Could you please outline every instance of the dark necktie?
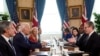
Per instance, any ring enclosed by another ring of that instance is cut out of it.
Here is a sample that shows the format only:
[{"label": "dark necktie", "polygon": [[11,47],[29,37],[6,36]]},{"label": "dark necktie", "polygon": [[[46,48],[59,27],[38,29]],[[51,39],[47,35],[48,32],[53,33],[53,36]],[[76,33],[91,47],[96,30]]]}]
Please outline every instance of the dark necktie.
[{"label": "dark necktie", "polygon": [[16,53],[15,49],[11,40],[9,40],[10,46],[14,52],[15,56],[16,54]]},{"label": "dark necktie", "polygon": [[29,38],[25,37],[25,41],[28,43],[29,43],[28,39]]},{"label": "dark necktie", "polygon": [[84,45],[86,45],[88,41],[89,36],[87,34],[87,36],[84,40]]}]

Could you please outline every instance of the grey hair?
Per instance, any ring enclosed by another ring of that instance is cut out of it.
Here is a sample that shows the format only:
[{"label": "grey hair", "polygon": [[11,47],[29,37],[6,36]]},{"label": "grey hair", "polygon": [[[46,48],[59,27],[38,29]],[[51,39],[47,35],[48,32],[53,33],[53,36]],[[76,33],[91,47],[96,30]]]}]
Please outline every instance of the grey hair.
[{"label": "grey hair", "polygon": [[5,29],[9,28],[9,25],[13,22],[9,21],[0,21],[0,34],[4,34],[5,33]]},{"label": "grey hair", "polygon": [[95,27],[93,22],[91,21],[87,21],[86,24],[88,24],[89,27],[92,27],[93,30]]}]

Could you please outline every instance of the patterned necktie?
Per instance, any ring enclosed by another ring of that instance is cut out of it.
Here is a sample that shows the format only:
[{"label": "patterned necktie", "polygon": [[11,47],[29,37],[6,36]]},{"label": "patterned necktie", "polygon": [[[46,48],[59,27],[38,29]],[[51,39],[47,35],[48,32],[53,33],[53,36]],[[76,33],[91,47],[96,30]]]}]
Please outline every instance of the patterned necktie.
[{"label": "patterned necktie", "polygon": [[14,52],[15,56],[16,54],[16,53],[15,49],[11,40],[9,40],[10,46]]}]

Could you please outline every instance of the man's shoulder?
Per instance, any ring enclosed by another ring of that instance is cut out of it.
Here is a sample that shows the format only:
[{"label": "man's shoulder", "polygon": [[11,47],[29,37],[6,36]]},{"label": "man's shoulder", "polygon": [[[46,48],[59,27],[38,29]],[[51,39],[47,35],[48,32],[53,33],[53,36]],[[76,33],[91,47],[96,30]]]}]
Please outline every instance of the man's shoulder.
[{"label": "man's shoulder", "polygon": [[93,32],[92,36],[93,35],[94,36],[98,36],[98,33],[97,32]]},{"label": "man's shoulder", "polygon": [[4,41],[4,39],[0,34],[0,41]]},{"label": "man's shoulder", "polygon": [[23,36],[20,32],[16,34],[15,37],[18,36]]},{"label": "man's shoulder", "polygon": [[14,37],[13,39],[22,39],[22,37],[24,37],[21,33],[17,33]]}]

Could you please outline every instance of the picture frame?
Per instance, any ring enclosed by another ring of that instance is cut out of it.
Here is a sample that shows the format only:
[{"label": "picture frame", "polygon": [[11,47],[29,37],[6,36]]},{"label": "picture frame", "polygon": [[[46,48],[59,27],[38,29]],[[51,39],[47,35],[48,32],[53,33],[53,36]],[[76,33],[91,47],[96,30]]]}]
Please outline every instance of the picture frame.
[{"label": "picture frame", "polygon": [[32,17],[31,18],[32,14],[31,8],[22,7],[20,8],[19,9],[19,20],[25,22],[26,21],[30,21]]},{"label": "picture frame", "polygon": [[81,18],[82,14],[82,6],[80,5],[76,5],[78,6],[70,6],[69,9],[69,18],[78,18],[76,19]]}]

